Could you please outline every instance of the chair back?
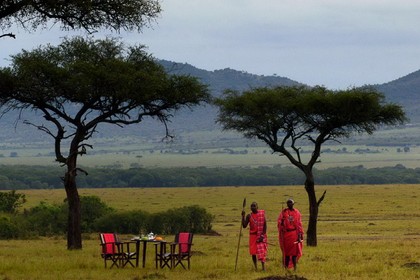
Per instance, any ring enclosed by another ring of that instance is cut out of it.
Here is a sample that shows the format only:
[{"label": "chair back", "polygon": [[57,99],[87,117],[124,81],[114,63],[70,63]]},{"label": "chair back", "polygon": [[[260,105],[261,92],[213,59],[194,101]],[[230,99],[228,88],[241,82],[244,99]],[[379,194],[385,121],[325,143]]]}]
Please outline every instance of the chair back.
[{"label": "chair back", "polygon": [[181,232],[176,235],[175,242],[180,244],[180,253],[188,253],[191,247],[193,236],[193,234],[191,233],[185,232]]},{"label": "chair back", "polygon": [[102,253],[105,254],[114,254],[116,253],[115,242],[117,241],[114,233],[101,233],[100,236],[102,245]]}]

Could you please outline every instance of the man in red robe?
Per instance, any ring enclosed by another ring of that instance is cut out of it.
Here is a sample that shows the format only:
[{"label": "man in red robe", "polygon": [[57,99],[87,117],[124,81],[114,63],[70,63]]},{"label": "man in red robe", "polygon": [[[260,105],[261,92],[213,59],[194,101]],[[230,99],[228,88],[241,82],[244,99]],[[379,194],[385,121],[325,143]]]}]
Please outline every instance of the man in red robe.
[{"label": "man in red robe", "polygon": [[258,210],[258,205],[256,202],[252,202],[250,207],[252,212],[245,217],[245,211],[242,211],[242,225],[244,229],[249,225],[249,251],[252,257],[255,269],[257,270],[257,259],[261,262],[262,270],[265,270],[265,266],[267,251],[267,237],[266,232],[267,228],[265,214],[265,210]]},{"label": "man in red robe", "polygon": [[293,199],[288,199],[287,204],[288,207],[282,210],[278,218],[277,225],[278,226],[279,238],[280,247],[282,251],[283,255],[283,264],[286,269],[293,268],[296,270],[297,262],[302,255],[303,239],[303,231],[301,219],[301,215],[298,209],[294,208],[294,203]]}]

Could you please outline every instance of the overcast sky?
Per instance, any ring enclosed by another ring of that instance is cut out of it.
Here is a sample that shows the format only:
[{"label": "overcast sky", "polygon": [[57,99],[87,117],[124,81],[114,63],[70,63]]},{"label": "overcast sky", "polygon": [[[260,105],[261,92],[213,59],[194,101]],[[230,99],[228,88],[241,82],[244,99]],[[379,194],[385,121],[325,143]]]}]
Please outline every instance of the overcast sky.
[{"label": "overcast sky", "polygon": [[[191,64],[201,69],[212,70],[230,68],[255,74],[283,76],[310,85],[323,85],[333,89],[345,88],[367,84],[380,84],[394,80],[420,69],[420,0],[161,0],[163,12],[150,29],[144,29],[143,33],[121,34],[129,44],[144,44],[156,58]],[[60,38],[69,33],[52,30],[38,31],[34,34],[29,34],[21,30],[14,30],[17,39],[0,38],[0,66],[8,65],[6,58],[22,49],[28,50],[45,43],[59,44]]]}]

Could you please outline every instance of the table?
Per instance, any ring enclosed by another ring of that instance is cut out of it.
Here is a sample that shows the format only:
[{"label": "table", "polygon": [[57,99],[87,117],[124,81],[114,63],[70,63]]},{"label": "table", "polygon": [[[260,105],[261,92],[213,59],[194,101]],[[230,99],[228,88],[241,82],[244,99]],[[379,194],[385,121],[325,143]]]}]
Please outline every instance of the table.
[{"label": "table", "polygon": [[134,238],[130,240],[137,242],[136,243],[136,267],[138,267],[139,263],[140,247],[140,243],[143,243],[142,258],[142,265],[143,269],[145,267],[146,259],[147,247],[147,243],[160,243],[161,245],[166,244],[166,241],[152,240],[145,240],[138,238]]}]

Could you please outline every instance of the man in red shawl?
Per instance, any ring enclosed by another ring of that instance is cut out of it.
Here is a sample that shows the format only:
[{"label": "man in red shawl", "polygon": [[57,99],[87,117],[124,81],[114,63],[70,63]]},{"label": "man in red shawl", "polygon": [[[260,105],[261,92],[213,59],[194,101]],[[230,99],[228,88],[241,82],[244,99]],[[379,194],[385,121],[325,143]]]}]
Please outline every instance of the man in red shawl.
[{"label": "man in red shawl", "polygon": [[279,238],[280,247],[282,251],[283,255],[283,264],[286,269],[293,268],[296,270],[297,260],[301,257],[302,253],[303,242],[303,231],[301,219],[301,215],[298,209],[294,208],[294,203],[293,199],[288,199],[287,204],[288,207],[282,210],[278,218],[277,225],[278,226]]},{"label": "man in red shawl", "polygon": [[267,251],[267,237],[266,232],[267,228],[265,214],[265,210],[258,210],[258,205],[256,202],[252,202],[250,207],[252,212],[245,217],[245,211],[242,211],[242,225],[244,229],[249,225],[249,251],[252,257],[255,269],[257,270],[257,259],[261,262],[262,266],[262,270],[265,270],[265,266]]}]

